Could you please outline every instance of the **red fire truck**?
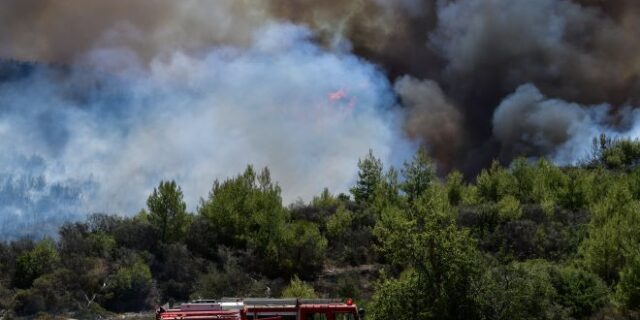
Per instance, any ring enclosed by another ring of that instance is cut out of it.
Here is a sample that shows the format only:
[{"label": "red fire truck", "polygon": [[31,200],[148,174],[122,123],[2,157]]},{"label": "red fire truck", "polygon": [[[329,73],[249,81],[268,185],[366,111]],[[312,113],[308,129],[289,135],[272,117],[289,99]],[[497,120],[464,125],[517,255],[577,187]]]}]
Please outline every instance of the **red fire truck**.
[{"label": "red fire truck", "polygon": [[259,298],[231,298],[217,301],[211,300],[200,300],[189,303],[185,303],[176,308],[159,308],[156,314],[156,320],[198,319],[203,320],[217,319],[254,320],[260,319],[265,320],[360,320],[364,314],[364,310],[358,309],[351,299],[344,301],[328,299],[281,299]]}]

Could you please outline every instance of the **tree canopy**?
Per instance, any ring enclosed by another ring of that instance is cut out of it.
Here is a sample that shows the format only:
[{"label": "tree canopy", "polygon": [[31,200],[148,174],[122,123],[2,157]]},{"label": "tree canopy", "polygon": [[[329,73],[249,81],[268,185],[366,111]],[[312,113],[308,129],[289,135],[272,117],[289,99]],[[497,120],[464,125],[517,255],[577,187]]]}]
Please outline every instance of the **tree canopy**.
[{"label": "tree canopy", "polygon": [[371,150],[359,163],[350,194],[334,194],[324,187],[315,198],[284,205],[280,188],[267,168],[257,170],[250,166],[236,176],[212,183],[212,189],[192,214],[188,212],[178,182],[162,181],[149,195],[146,208],[133,217],[93,213],[85,222],[71,222],[61,227],[57,239],[26,239],[0,244],[0,314],[30,318],[44,312],[86,318],[105,317],[109,313],[148,310],[160,304],[228,296],[307,297],[353,297],[368,308],[367,319],[624,319],[637,317],[640,311],[640,173],[638,165],[640,141],[596,138],[593,157],[573,166],[558,166],[548,160],[519,158],[507,165],[496,161],[472,178],[455,171],[441,177],[423,150],[398,169],[384,166]]}]

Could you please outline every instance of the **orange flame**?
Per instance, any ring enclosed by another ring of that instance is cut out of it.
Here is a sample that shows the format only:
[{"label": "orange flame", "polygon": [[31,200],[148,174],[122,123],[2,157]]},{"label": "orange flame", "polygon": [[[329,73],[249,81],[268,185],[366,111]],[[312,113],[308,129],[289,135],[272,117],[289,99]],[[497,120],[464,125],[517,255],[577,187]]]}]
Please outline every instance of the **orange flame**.
[{"label": "orange flame", "polygon": [[329,101],[333,103],[337,102],[347,97],[347,93],[345,89],[343,88],[340,89],[334,92],[329,93],[328,96]]}]

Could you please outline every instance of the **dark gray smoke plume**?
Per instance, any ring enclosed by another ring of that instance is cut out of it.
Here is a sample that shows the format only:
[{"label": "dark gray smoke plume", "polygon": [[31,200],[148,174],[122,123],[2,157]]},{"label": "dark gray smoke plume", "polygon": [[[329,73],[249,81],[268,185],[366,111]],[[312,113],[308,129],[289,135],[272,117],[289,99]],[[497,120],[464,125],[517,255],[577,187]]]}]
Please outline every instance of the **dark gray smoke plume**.
[{"label": "dark gray smoke plume", "polygon": [[[395,82],[395,90],[406,109],[406,115],[405,128],[410,137],[417,139],[423,139],[430,151],[432,156],[440,162],[441,167],[453,163],[460,154],[464,133],[462,113],[450,102],[436,82],[428,80],[421,81],[406,75]],[[443,169],[451,169],[449,166]]]},{"label": "dark gray smoke plume", "polygon": [[171,0],[115,1],[93,0],[5,0],[0,5],[0,55],[5,57],[61,63],[69,63],[84,55],[87,51],[97,48],[119,49],[127,52],[136,58],[148,61],[160,55],[186,50],[202,50],[214,45],[227,45],[246,46],[250,44],[255,30],[270,20],[261,2],[245,0],[187,0],[175,1]]},{"label": "dark gray smoke plume", "polygon": [[[419,138],[443,167],[458,167],[471,174],[497,156],[505,161],[517,155],[514,150],[524,151],[493,137],[493,112],[503,99],[522,84],[531,83],[548,96],[586,105],[609,103],[614,114],[621,106],[638,105],[640,94],[640,59],[636,53],[640,48],[637,32],[640,28],[640,3],[636,1],[499,0],[413,1],[334,1],[274,1],[271,9],[275,15],[313,26],[324,43],[335,44],[347,38],[353,51],[381,65],[391,79],[410,75],[418,79],[435,81],[441,87],[448,104],[457,106],[444,118],[460,120],[460,130],[451,130],[453,121],[445,121],[439,131],[433,128],[434,118],[442,117],[442,113],[431,115],[432,109],[406,106],[411,114],[405,128],[410,135]],[[434,91],[434,95],[420,99],[424,105],[441,100],[441,93]],[[527,149],[527,156],[552,155],[541,149]],[[448,148],[443,140],[451,142]]]},{"label": "dark gray smoke plume", "polygon": [[371,148],[388,163],[398,163],[411,155],[417,143],[428,150],[443,171],[458,168],[471,175],[495,158],[507,161],[516,156],[549,157],[561,163],[572,163],[583,157],[592,137],[604,132],[617,136],[638,137],[636,108],[640,103],[640,2],[632,0],[324,0],[219,0],[143,0],[134,2],[93,0],[7,0],[0,3],[0,58],[8,60],[0,63],[0,144],[5,155],[0,160],[0,196],[7,204],[0,209],[0,218],[20,224],[23,231],[53,215],[68,219],[96,210],[129,213],[140,210],[149,191],[161,179],[176,179],[183,187],[192,209],[214,180],[236,173],[247,163],[270,167],[284,188],[286,201],[315,194],[324,186],[344,192],[354,180],[356,160]]},{"label": "dark gray smoke plume", "polygon": [[500,103],[493,116],[493,131],[496,138],[505,147],[504,151],[514,155],[525,154],[544,154],[560,164],[571,164],[580,159],[587,159],[592,146],[587,142],[602,133],[606,134],[611,137],[638,137],[640,133],[640,113],[630,107],[621,108],[618,112],[613,112],[612,107],[607,104],[585,106],[558,99],[551,99],[546,97],[534,86],[530,84],[521,85],[513,94],[508,96]]},{"label": "dark gray smoke plume", "polygon": [[[608,102],[615,108],[625,104],[638,104],[638,74],[640,66],[640,59],[635,53],[640,47],[640,38],[636,37],[637,16],[631,17],[614,15],[595,6],[568,1],[543,0],[539,1],[462,0],[441,3],[438,9],[438,27],[430,36],[431,44],[447,62],[442,72],[444,86],[451,97],[465,109],[466,126],[471,133],[470,146],[482,146],[484,141],[492,140],[491,119],[494,109],[505,96],[524,83],[532,83],[547,95],[583,104],[598,104]],[[513,148],[502,140],[502,149]],[[505,121],[517,121],[517,118],[500,118]],[[532,157],[547,153],[531,153]],[[494,118],[493,125],[500,125]],[[635,2],[627,4],[635,6]]]}]

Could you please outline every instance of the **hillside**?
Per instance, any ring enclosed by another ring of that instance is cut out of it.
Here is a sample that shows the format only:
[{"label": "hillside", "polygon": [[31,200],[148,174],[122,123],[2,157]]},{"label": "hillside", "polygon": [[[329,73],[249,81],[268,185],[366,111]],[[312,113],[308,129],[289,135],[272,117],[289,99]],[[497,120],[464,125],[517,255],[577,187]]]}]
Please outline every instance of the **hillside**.
[{"label": "hillside", "polygon": [[640,305],[640,239],[638,214],[640,207],[640,143],[633,141],[613,141],[603,136],[596,144],[594,158],[574,167],[559,167],[547,161],[518,159],[505,168],[496,162],[468,184],[456,171],[439,180],[432,164],[421,152],[401,169],[383,169],[382,163],[371,154],[360,161],[359,179],[349,194],[332,195],[327,189],[308,203],[298,202],[286,208],[282,204],[279,185],[271,180],[268,169],[257,172],[251,167],[235,177],[214,183],[209,197],[203,199],[196,213],[187,212],[180,187],[173,182],[161,182],[147,200],[147,208],[134,217],[94,214],[84,222],[69,223],[60,228],[58,240],[18,240],[0,245],[0,307],[6,315],[25,317],[44,314],[86,318],[117,313],[151,310],[157,305],[194,299],[233,296],[300,296],[353,297],[368,307],[371,319],[570,319],[634,317]]}]

